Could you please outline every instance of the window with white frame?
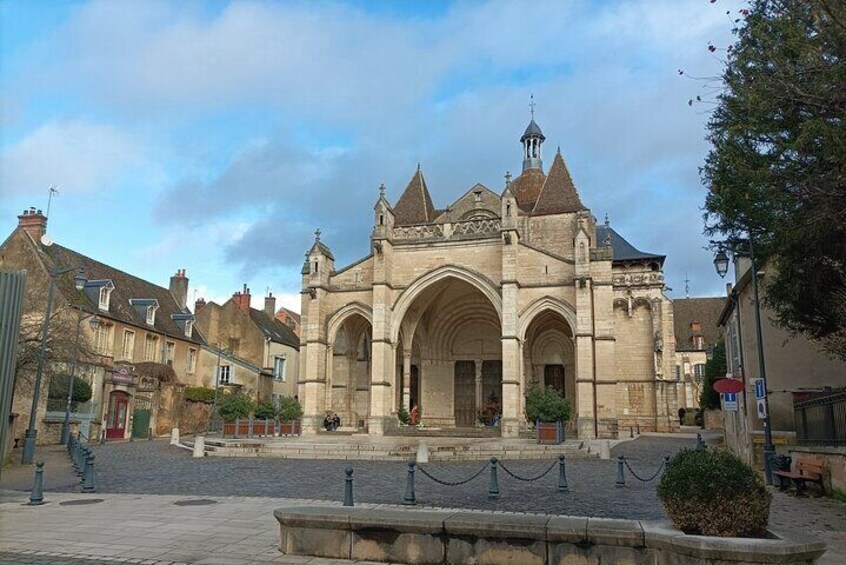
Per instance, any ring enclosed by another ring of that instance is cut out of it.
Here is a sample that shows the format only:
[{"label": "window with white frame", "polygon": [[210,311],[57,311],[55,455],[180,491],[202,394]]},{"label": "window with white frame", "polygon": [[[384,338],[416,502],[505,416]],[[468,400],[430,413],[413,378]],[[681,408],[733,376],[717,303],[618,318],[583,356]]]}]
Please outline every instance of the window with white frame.
[{"label": "window with white frame", "polygon": [[97,353],[102,354],[107,354],[109,351],[109,327],[104,324],[98,324],[94,329],[94,348]]},{"label": "window with white frame", "polygon": [[122,346],[122,358],[128,360],[133,360],[134,353],[134,349],[135,333],[129,330],[124,330]]},{"label": "window with white frame", "polygon": [[151,334],[147,334],[145,341],[145,348],[144,357],[145,361],[157,361],[158,341],[158,337]]},{"label": "window with white frame", "polygon": [[155,325],[155,316],[158,305],[156,304],[152,304],[147,307],[146,312],[146,323],[149,325]]},{"label": "window with white frame", "polygon": [[188,351],[187,362],[187,373],[194,373],[196,368],[196,364],[197,350],[190,347]]},{"label": "window with white frame", "polygon": [[185,323],[185,336],[190,337],[191,337],[192,334],[193,322],[192,320],[186,320]]},{"label": "window with white frame", "polygon": [[111,292],[113,288],[110,284],[106,284],[100,287],[99,293],[99,297],[98,304],[100,310],[107,311],[109,310],[110,298]]},{"label": "window with white frame", "polygon": [[175,343],[168,341],[166,344],[166,348],[165,352],[166,356],[166,363],[172,366],[174,361],[175,355]]},{"label": "window with white frame", "polygon": [[219,384],[223,385],[224,384],[229,384],[232,376],[232,367],[229,365],[221,365],[219,369],[220,369],[219,378]]},{"label": "window with white frame", "polygon": [[704,376],[705,364],[700,364],[693,365],[694,373],[694,377],[697,382],[701,382]]},{"label": "window with white frame", "polygon": [[273,375],[274,379],[279,382],[286,382],[285,365],[285,357],[276,356],[275,358],[274,356]]}]

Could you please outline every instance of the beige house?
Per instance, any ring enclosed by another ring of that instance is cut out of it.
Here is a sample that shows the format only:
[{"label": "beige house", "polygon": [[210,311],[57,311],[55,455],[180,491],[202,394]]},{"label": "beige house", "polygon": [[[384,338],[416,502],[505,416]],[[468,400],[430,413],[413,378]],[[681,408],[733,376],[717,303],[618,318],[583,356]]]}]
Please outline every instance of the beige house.
[{"label": "beige house", "polygon": [[[103,433],[107,439],[117,439],[168,433],[178,422],[182,387],[195,383],[199,356],[204,342],[194,326],[194,317],[186,307],[188,280],[183,269],[172,276],[168,289],[119,270],[44,238],[48,220],[39,210],[29,209],[19,216],[19,225],[0,247],[0,269],[27,269],[27,292],[32,297],[23,316],[41,322],[46,308],[50,272],[53,268],[72,271],[57,277],[51,325],[51,340],[69,338],[56,335],[62,327],[76,328],[79,310],[84,318],[81,327],[83,339],[93,350],[91,358],[83,359],[77,369],[76,376],[87,381],[93,389],[93,400],[73,414],[75,424],[94,439]],[[52,374],[69,371],[72,360],[70,353],[60,358],[54,353],[48,360],[37,415],[38,443],[57,442],[64,411],[63,400],[51,408],[47,401],[47,385]],[[17,375],[12,412],[29,415],[34,391],[24,385],[32,380],[26,375]],[[79,269],[87,279],[83,289],[76,290],[73,269]],[[22,437],[27,424],[25,416],[16,423],[15,437]],[[92,328],[88,322],[95,315],[100,323]]]},{"label": "beige house", "polygon": [[[195,304],[196,323],[208,344],[207,351],[209,355],[203,363],[214,364],[215,370],[205,374],[214,375],[217,366],[216,353],[219,347],[221,352],[219,384],[239,387],[259,401],[275,401],[280,396],[295,396],[299,369],[299,339],[291,327],[276,318],[275,299],[272,293],[265,297],[264,311],[250,307],[251,294],[245,284],[243,290],[236,293],[222,305],[200,299]],[[214,387],[213,377],[203,384]]]},{"label": "beige house", "polygon": [[600,225],[579,196],[560,151],[555,154],[547,174],[541,155],[545,137],[533,119],[522,136],[522,174],[514,180],[506,173],[505,186],[495,191],[476,183],[447,207],[435,208],[420,167],[393,205],[382,187],[374,208],[369,253],[349,266],[336,267],[330,247],[317,236],[303,267],[299,396],[305,407],[305,433],[316,430],[326,410],[336,411],[344,422],[380,436],[396,426],[398,409],[417,406],[426,427],[475,427],[483,402],[496,402],[501,410],[501,436],[514,437],[527,426],[524,414],[525,395],[531,386],[555,387],[574,404],[572,431],[580,437],[611,437],[639,423],[641,430],[669,430],[678,428],[672,303],[664,294],[663,255],[638,251],[606,222]]},{"label": "beige house", "polygon": [[[794,400],[800,400],[812,392],[846,387],[846,362],[831,359],[822,353],[812,342],[800,335],[792,335],[773,323],[774,313],[763,305],[761,315],[764,357],[769,395],[769,411],[774,442],[778,451],[785,451],[785,445],[796,444],[796,427],[794,417]],[[738,408],[724,409],[726,444],[748,462],[761,464],[763,440],[762,420],[757,417],[754,382],[760,375],[757,348],[753,294],[749,261],[744,259],[735,263],[735,286],[728,286],[728,299],[718,321],[725,333],[728,376],[743,379],[745,386],[743,393],[738,394]],[[839,464],[840,488],[846,490],[846,453],[840,446]],[[768,271],[773,268],[769,266],[759,270],[759,284],[763,304]],[[842,437],[846,422],[841,420],[837,426]],[[830,465],[833,475],[835,465]]]},{"label": "beige house", "polygon": [[714,347],[722,337],[722,330],[717,323],[727,300],[720,298],[686,298],[673,300],[673,309],[675,336],[675,378],[679,385],[678,400],[680,408],[698,408],[705,366],[709,349]]}]

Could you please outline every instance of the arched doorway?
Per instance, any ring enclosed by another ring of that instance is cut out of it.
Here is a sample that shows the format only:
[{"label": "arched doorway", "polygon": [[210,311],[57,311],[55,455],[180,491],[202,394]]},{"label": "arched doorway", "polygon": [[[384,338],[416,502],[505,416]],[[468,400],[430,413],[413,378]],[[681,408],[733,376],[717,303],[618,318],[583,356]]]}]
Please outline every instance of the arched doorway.
[{"label": "arched doorway", "polygon": [[330,341],[326,390],[326,411],[338,413],[343,427],[364,428],[369,414],[370,398],[372,329],[370,320],[362,313],[353,311],[349,313],[332,328],[329,335]]},{"label": "arched doorway", "polygon": [[117,390],[110,393],[106,421],[106,439],[123,439],[126,435],[126,429],[128,424],[130,396],[127,392]]}]

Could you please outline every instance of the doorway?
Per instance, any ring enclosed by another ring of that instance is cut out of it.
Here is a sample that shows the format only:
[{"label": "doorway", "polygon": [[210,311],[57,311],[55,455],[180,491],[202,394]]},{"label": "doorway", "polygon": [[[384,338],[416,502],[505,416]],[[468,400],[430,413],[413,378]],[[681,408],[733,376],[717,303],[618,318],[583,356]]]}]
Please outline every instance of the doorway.
[{"label": "doorway", "polygon": [[456,427],[475,427],[476,417],[475,382],[475,361],[456,361],[454,372],[454,407],[455,423]]},{"label": "doorway", "polygon": [[124,439],[127,425],[129,401],[130,397],[128,393],[121,391],[113,391],[109,397],[109,401],[106,428],[106,439]]},{"label": "doorway", "polygon": [[566,397],[565,390],[564,369],[564,365],[544,365],[544,384],[545,388],[551,388],[560,392],[562,397]]}]

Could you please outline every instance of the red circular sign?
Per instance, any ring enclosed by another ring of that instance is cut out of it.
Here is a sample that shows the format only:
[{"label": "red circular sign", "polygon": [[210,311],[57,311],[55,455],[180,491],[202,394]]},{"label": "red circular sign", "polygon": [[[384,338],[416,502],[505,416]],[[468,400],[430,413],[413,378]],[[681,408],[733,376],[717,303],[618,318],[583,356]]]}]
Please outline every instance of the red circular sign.
[{"label": "red circular sign", "polygon": [[743,391],[743,384],[741,380],[730,378],[723,378],[714,382],[713,387],[714,390],[719,393],[726,394],[739,393]]}]

